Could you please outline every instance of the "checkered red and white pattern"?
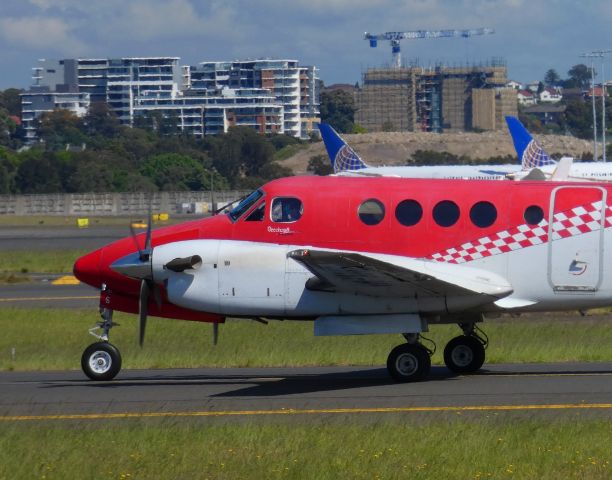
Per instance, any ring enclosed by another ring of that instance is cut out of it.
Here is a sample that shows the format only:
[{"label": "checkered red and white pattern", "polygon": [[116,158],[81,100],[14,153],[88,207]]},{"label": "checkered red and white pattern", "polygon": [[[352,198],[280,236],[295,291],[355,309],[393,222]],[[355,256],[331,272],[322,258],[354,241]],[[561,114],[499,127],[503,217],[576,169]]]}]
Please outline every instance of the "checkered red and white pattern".
[{"label": "checkered red and white pattern", "polygon": [[[482,258],[509,252],[548,242],[549,223],[545,219],[536,225],[522,224],[516,227],[496,233],[426,257],[435,261],[450,263],[465,263]],[[571,237],[601,229],[601,214],[602,202],[598,201],[591,204],[576,207],[570,210],[554,214],[552,228],[553,240]],[[606,210],[605,228],[612,226],[612,207],[608,206]]]}]

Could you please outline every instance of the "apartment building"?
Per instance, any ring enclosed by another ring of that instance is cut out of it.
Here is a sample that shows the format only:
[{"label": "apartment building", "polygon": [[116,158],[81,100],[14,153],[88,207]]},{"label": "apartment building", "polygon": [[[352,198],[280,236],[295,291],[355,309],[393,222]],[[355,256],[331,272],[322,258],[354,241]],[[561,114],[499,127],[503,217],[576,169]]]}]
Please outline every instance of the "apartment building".
[{"label": "apartment building", "polygon": [[224,88],[237,89],[267,89],[283,107],[283,125],[282,132],[300,138],[307,138],[314,128],[313,124],[320,121],[318,82],[317,69],[313,66],[299,66],[298,60],[274,59],[260,59],[256,60],[225,62],[202,62],[197,66],[191,67],[186,74],[189,91],[203,95],[208,95]]},{"label": "apartment building", "polygon": [[[77,114],[83,114],[78,108],[89,108],[87,102],[105,102],[117,115],[122,124],[133,126],[136,118],[157,112],[176,120],[178,130],[198,135],[212,135],[224,132],[232,125],[250,126],[261,133],[284,133],[305,139],[315,130],[314,123],[320,121],[317,68],[313,67],[301,67],[297,60],[276,60],[270,59],[227,62],[203,62],[196,67],[179,65],[180,57],[125,57],[113,59],[102,58],[50,60],[39,60],[39,65],[34,68],[33,81],[30,91],[23,94],[22,101],[32,103],[33,93],[64,94],[80,95],[78,105],[71,106]],[[34,101],[36,108],[31,108],[26,119],[30,133],[28,141],[35,141],[35,119],[43,113],[60,107],[60,96],[55,101]]]}]

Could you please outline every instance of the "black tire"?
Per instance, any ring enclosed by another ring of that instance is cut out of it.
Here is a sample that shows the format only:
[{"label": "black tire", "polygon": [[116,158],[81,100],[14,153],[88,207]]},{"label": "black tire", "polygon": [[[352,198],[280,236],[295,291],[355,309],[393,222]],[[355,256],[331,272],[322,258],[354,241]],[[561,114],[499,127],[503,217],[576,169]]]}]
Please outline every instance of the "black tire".
[{"label": "black tire", "polygon": [[122,359],[119,350],[113,345],[107,342],[99,342],[89,345],[84,351],[81,360],[81,366],[83,371],[91,380],[102,381],[112,380],[119,372],[121,368]]},{"label": "black tire", "polygon": [[472,336],[461,335],[449,341],[444,350],[444,361],[447,367],[452,371],[456,373],[471,373],[480,369],[485,361],[485,350],[483,344],[476,338]]},{"label": "black tire", "polygon": [[387,368],[389,373],[393,379],[399,382],[414,382],[422,380],[428,376],[431,368],[431,360],[428,352],[421,344],[403,344],[394,348],[390,353],[387,360]]}]

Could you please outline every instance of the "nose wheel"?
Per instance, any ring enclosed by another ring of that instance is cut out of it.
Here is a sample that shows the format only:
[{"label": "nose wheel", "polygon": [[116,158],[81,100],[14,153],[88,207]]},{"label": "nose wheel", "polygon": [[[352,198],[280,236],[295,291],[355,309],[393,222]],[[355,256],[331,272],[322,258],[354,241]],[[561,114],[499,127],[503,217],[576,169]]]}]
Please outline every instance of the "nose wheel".
[{"label": "nose wheel", "polygon": [[117,347],[108,342],[109,334],[111,328],[119,325],[112,321],[112,317],[113,311],[109,309],[102,309],[101,314],[102,320],[89,330],[89,333],[101,340],[88,346],[84,351],[81,358],[81,366],[83,371],[90,379],[98,381],[105,381],[112,380],[119,373],[122,363],[121,355]]},{"label": "nose wheel", "polygon": [[103,341],[94,343],[88,346],[83,353],[81,360],[81,366],[84,373],[92,380],[105,381],[113,379],[117,375],[121,368],[122,359],[119,350],[112,344]]}]

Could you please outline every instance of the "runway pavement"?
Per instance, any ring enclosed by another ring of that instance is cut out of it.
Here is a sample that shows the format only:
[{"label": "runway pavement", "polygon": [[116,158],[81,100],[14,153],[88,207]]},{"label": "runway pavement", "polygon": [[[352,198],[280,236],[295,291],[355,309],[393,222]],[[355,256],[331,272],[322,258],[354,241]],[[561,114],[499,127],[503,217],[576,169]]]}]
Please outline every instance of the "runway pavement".
[{"label": "runway pavement", "polygon": [[130,235],[129,225],[127,222],[125,226],[91,226],[87,228],[80,229],[73,226],[0,226],[0,250],[58,250],[67,249],[93,250],[112,242]]},{"label": "runway pavement", "polygon": [[0,288],[0,308],[16,307],[31,308],[89,308],[94,309],[98,307],[99,292],[93,288],[84,284],[68,285],[53,285],[54,276],[47,277],[43,276],[35,281],[28,283],[21,283],[5,285]]},{"label": "runway pavement", "polygon": [[364,418],[392,413],[418,416],[451,412],[478,416],[498,412],[524,412],[531,415],[548,414],[591,414],[612,419],[612,363],[489,365],[480,374],[469,376],[454,376],[444,367],[434,367],[430,380],[411,384],[399,384],[391,382],[384,368],[359,367],[138,370],[125,370],[112,382],[91,382],[80,371],[62,372],[0,372],[0,422],[44,419],[57,420],[159,417],[219,417],[241,419],[268,417],[357,416]]}]

